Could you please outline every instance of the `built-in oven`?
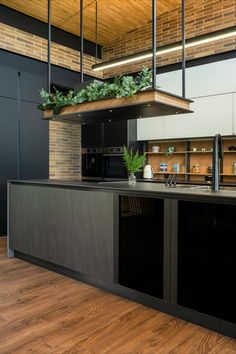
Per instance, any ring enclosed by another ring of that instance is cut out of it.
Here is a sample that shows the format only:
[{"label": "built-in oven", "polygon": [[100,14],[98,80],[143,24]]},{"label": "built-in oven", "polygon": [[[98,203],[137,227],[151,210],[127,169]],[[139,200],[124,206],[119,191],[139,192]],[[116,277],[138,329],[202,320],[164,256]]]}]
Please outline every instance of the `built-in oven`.
[{"label": "built-in oven", "polygon": [[116,179],[126,179],[127,177],[127,171],[124,165],[124,162],[122,156],[124,151],[124,147],[107,147],[109,148],[104,148],[103,160],[104,166],[104,178],[107,179],[113,178]]},{"label": "built-in oven", "polygon": [[102,180],[103,170],[103,149],[101,148],[83,148],[82,151],[82,179],[84,180],[88,179],[89,180]]}]

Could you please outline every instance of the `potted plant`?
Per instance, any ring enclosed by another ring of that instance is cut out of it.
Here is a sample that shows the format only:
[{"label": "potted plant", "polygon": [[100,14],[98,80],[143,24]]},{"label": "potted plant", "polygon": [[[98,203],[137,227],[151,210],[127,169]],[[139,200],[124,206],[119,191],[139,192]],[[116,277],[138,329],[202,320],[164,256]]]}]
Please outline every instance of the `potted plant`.
[{"label": "potted plant", "polygon": [[123,156],[124,164],[126,167],[129,175],[128,179],[128,183],[132,185],[135,185],[136,181],[136,178],[135,173],[141,171],[141,170],[145,163],[146,157],[146,153],[145,153],[142,155],[141,156],[137,150],[136,153],[134,153],[132,147],[129,152],[128,148],[124,147],[124,151]]}]

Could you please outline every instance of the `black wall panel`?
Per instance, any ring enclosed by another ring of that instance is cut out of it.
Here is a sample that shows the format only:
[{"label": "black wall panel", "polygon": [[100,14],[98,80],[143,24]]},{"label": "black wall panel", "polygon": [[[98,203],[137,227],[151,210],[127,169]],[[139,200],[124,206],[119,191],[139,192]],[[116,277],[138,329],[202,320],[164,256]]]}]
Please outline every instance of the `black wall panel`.
[{"label": "black wall panel", "polygon": [[[17,99],[18,93],[17,83],[18,79],[18,71],[4,66],[0,66],[0,96],[3,97],[7,97]],[[0,64],[2,64],[1,60],[0,59]]]},{"label": "black wall panel", "polygon": [[22,101],[20,114],[21,118],[20,133],[20,179],[29,179],[48,178],[49,150],[49,135],[48,122],[43,120],[42,119],[42,112],[37,109],[37,103],[27,102]]},{"label": "black wall panel", "polygon": [[17,179],[17,118],[18,104],[17,100],[0,97],[0,234],[5,233],[7,227],[6,223],[7,219],[7,179]]}]

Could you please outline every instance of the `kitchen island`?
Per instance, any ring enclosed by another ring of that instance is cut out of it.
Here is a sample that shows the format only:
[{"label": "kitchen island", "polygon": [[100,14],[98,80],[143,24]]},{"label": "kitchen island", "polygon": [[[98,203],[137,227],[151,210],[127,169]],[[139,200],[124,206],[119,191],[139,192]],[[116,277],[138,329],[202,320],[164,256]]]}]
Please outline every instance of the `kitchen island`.
[{"label": "kitchen island", "polygon": [[236,246],[235,228],[236,202],[236,190],[225,190],[213,192],[205,187],[195,187],[187,186],[168,188],[161,184],[138,182],[134,187],[125,182],[94,183],[39,180],[10,181],[8,188],[9,229],[8,236],[9,254],[48,268],[160,310],[236,338],[236,308],[235,304],[236,294],[234,283],[236,264],[235,252]]}]

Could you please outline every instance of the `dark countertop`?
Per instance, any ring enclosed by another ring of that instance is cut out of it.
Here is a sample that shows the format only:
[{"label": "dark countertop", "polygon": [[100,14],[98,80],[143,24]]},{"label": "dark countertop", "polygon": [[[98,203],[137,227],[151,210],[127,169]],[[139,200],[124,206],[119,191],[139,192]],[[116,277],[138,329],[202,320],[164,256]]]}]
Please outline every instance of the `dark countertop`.
[{"label": "dark countertop", "polygon": [[72,181],[50,180],[11,180],[10,183],[45,185],[56,187],[68,187],[89,190],[100,190],[122,194],[133,195],[143,195],[151,197],[155,197],[177,199],[184,199],[193,200],[198,199],[202,201],[215,201],[219,200],[221,202],[236,203],[236,187],[228,190],[221,190],[216,192],[209,189],[201,189],[201,186],[195,186],[196,189],[189,188],[189,186],[184,185],[173,188],[169,188],[165,187],[164,183],[159,183],[137,182],[135,186],[129,185],[128,182],[94,182]]}]

